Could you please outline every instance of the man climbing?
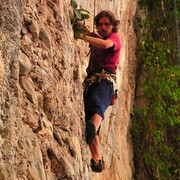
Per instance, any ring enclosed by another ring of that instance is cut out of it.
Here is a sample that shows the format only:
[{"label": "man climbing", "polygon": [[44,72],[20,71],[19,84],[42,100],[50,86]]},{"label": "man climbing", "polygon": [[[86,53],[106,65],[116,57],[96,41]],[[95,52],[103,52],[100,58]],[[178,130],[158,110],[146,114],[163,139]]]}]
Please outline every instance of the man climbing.
[{"label": "man climbing", "polygon": [[102,163],[100,149],[99,135],[100,127],[102,120],[104,120],[104,114],[109,105],[110,105],[115,92],[115,86],[116,71],[118,63],[121,45],[119,36],[117,34],[119,22],[111,11],[104,11],[106,10],[100,12],[95,16],[94,20],[98,33],[90,33],[88,29],[86,33],[81,34],[81,39],[85,39],[90,44],[91,52],[90,57],[89,64],[87,68],[87,76],[84,81],[84,107],[85,111],[86,131],[86,141],[89,146],[92,155],[91,164],[92,171],[97,172],[102,172]]}]

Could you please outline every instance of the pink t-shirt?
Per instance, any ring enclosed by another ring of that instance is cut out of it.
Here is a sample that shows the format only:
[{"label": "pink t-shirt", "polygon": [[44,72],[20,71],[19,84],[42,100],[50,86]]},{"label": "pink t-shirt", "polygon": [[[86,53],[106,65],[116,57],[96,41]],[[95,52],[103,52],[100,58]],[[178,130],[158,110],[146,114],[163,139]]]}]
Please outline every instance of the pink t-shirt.
[{"label": "pink t-shirt", "polygon": [[[116,73],[117,66],[119,62],[119,58],[121,46],[121,43],[119,35],[116,33],[112,33],[105,39],[110,39],[112,40],[114,44],[113,47],[106,49],[99,48],[95,47],[90,47],[93,48],[91,52],[90,58],[90,62],[87,70],[90,71],[96,69],[103,68],[108,69],[115,73]],[[96,34],[95,34],[93,36],[98,38],[102,38]]]}]

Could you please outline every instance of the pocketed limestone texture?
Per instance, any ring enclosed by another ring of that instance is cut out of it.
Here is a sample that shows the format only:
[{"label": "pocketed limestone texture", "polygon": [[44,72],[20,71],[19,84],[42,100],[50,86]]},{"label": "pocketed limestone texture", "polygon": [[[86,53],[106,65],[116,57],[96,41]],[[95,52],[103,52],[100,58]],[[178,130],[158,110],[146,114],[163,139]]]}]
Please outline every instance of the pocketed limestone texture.
[{"label": "pocketed limestone texture", "polygon": [[[59,179],[86,180],[96,179],[103,180],[129,180],[133,179],[133,149],[129,132],[130,122],[130,117],[133,107],[135,80],[136,59],[135,55],[136,39],[133,28],[133,19],[136,9],[137,0],[112,0],[114,1],[97,0],[95,12],[97,12],[103,9],[110,9],[118,16],[121,22],[119,31],[122,41],[122,47],[117,75],[118,97],[116,104],[107,110],[100,134],[101,148],[105,169],[101,174],[92,173],[90,167],[90,153],[88,147],[85,142],[84,128],[83,95],[82,83],[85,76],[85,70],[88,63],[88,44],[81,41],[75,41],[70,20],[73,16],[73,12],[69,1],[65,0],[1,0],[0,7],[0,115],[0,180],[55,180]],[[86,22],[92,30],[92,25],[94,1],[77,0],[76,2],[91,13],[91,18]]]}]

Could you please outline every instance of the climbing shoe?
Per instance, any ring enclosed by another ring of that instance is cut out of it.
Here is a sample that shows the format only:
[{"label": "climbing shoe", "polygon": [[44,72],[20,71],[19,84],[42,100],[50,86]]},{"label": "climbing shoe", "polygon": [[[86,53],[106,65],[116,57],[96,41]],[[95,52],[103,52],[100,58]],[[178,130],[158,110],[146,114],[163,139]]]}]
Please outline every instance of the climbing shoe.
[{"label": "climbing shoe", "polygon": [[96,129],[94,124],[90,121],[87,121],[86,124],[86,141],[88,145],[91,145],[93,142],[97,133],[96,134]]},{"label": "climbing shoe", "polygon": [[100,159],[98,164],[96,164],[94,160],[95,159],[91,159],[91,168],[93,172],[97,172],[98,173],[102,172],[103,166],[102,167],[102,162]]}]

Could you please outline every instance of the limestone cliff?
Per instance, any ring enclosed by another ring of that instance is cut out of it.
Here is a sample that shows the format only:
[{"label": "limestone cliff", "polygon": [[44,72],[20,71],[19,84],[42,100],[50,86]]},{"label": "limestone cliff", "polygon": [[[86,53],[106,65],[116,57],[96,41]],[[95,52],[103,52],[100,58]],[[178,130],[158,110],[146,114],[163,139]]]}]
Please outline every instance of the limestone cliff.
[{"label": "limestone cliff", "polygon": [[[71,19],[73,15],[69,0],[0,0],[0,116],[0,180],[54,180],[58,179],[87,180],[96,179],[111,180],[129,180],[133,179],[133,149],[129,132],[130,122],[130,117],[133,107],[135,80],[136,59],[135,55],[136,39],[133,28],[133,18],[136,10],[137,0],[96,0],[96,12],[105,9],[110,9],[118,16],[121,21],[119,33],[122,40],[122,47],[117,77],[117,83],[119,91],[118,100],[115,105],[109,108],[106,113],[106,117],[103,123],[100,136],[102,155],[104,160],[105,168],[101,174],[92,173],[89,166],[90,154],[88,147],[85,142],[84,133],[84,119],[82,89],[82,83],[85,76],[85,71],[88,61],[88,45],[81,41],[75,41],[73,37],[73,33],[71,25]],[[94,1],[90,1],[78,0],[77,3],[91,12],[91,17],[87,23],[92,29],[93,8]]]}]

